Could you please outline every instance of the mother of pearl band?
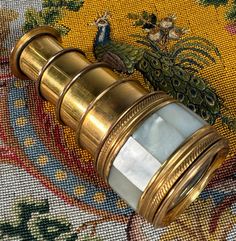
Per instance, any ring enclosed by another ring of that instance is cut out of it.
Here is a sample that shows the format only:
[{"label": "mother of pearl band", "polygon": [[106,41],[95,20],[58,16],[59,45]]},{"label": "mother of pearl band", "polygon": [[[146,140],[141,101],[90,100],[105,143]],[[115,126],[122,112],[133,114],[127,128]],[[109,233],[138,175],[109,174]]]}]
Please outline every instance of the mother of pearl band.
[{"label": "mother of pearl band", "polygon": [[166,225],[176,218],[199,194],[209,181],[216,170],[222,163],[228,151],[228,142],[218,134],[216,130],[194,113],[163,92],[150,92],[145,89],[136,81],[129,79],[120,80],[118,75],[113,72],[107,64],[103,63],[91,64],[79,49],[64,49],[60,42],[60,36],[55,30],[49,27],[39,27],[25,34],[17,43],[11,54],[11,68],[15,76],[22,79],[28,78],[36,82],[41,96],[56,106],[56,115],[58,120],[72,129],[76,132],[76,138],[79,145],[88,150],[94,158],[94,167],[103,178],[134,210],[145,218],[156,227]]}]

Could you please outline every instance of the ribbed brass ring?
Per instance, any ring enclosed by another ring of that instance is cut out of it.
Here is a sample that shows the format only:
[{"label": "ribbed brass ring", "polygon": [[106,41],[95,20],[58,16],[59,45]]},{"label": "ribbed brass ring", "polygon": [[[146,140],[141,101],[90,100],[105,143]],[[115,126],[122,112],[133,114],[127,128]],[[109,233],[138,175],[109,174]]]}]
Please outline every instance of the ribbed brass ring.
[{"label": "ribbed brass ring", "polygon": [[[215,137],[215,133],[210,125],[202,128],[192,136],[188,138],[178,152],[174,153],[170,159],[166,161],[164,166],[160,169],[150,182],[143,194],[140,200],[139,210],[147,217],[149,221],[153,219],[156,211],[164,198],[173,185],[178,179],[204,150],[211,145],[216,141]],[[151,210],[147,210],[147,205],[151,205],[148,207],[152,207]],[[199,139],[201,140],[196,147],[195,145]],[[168,174],[171,177],[167,178]]]},{"label": "ribbed brass ring", "polygon": [[40,89],[41,87],[41,80],[44,73],[51,64],[58,58],[64,54],[70,52],[77,52],[83,55],[84,57],[85,55],[85,53],[81,50],[77,48],[66,48],[60,51],[50,58],[48,60],[39,73],[37,80],[35,83],[37,87],[36,90],[37,88],[38,95],[40,95],[42,99],[44,99],[45,101],[45,99],[41,93]]},{"label": "ribbed brass ring", "polygon": [[185,141],[181,148],[169,158],[161,168],[157,172],[149,183],[140,200],[138,208],[139,212],[150,222],[153,222],[154,217],[161,203],[167,194],[174,184],[196,159],[202,152],[208,148],[218,140],[219,140],[220,136],[215,134],[214,128],[208,125],[200,129],[189,138]]},{"label": "ribbed brass ring", "polygon": [[60,34],[54,28],[47,26],[42,26],[37,28],[36,28],[27,33],[18,41],[16,45],[11,52],[10,59],[10,64],[11,70],[15,76],[21,79],[28,79],[28,78],[22,71],[19,65],[20,61],[19,61],[23,50],[35,39],[41,36],[49,35],[60,41]]},{"label": "ribbed brass ring", "polygon": [[[99,154],[100,153],[103,146],[107,141],[107,137],[108,139],[110,135],[111,134],[114,127],[118,125],[118,124],[125,115],[139,103],[143,101],[143,100],[147,98],[147,96],[144,96],[140,98],[129,108],[112,124],[114,125],[111,125],[107,133],[108,133],[103,139],[100,143],[101,144],[97,147],[97,151],[96,151],[94,159],[95,159],[95,163],[97,163]],[[161,94],[163,93],[159,92],[160,96],[161,96]],[[135,80],[131,80],[136,82],[138,81]]]},{"label": "ribbed brass ring", "polygon": [[162,92],[152,92],[147,95],[143,98],[140,99],[120,117],[117,121],[116,125],[112,128],[105,141],[101,149],[96,161],[96,166],[99,173],[104,179],[107,183],[110,169],[117,154],[120,149],[134,130],[137,128],[138,124],[140,124],[143,119],[150,115],[158,109],[170,103],[177,102],[174,99]]},{"label": "ribbed brass ring", "polygon": [[111,66],[108,64],[104,62],[99,62],[87,66],[79,72],[78,73],[65,87],[63,91],[60,95],[56,104],[56,114],[57,120],[61,123],[59,124],[65,125],[61,118],[60,112],[62,103],[65,96],[68,91],[75,82],[84,75],[90,71],[97,68],[103,67],[111,69]]},{"label": "ribbed brass ring", "polygon": [[[130,81],[135,82],[137,82],[137,80],[129,79],[121,79],[123,80],[118,80],[112,84],[97,96],[88,106],[86,110],[81,117],[78,123],[78,125],[76,129],[76,134],[75,132],[76,139],[79,145],[81,145],[79,140],[81,139],[79,137],[81,129],[83,122],[86,117],[86,116],[89,112],[100,99],[107,93],[111,90],[123,83],[130,82]],[[103,141],[101,141],[101,145],[102,145]],[[97,149],[100,150],[99,146]],[[95,159],[97,155],[96,153],[95,157]],[[113,126],[110,127],[110,128],[111,129]]]},{"label": "ribbed brass ring", "polygon": [[144,112],[140,115],[134,116],[132,120],[131,119],[130,124],[128,123],[126,128],[124,128],[124,131],[120,130],[121,133],[118,138],[117,141],[109,153],[104,166],[104,170],[103,172],[106,179],[104,180],[108,180],[109,174],[115,158],[122,147],[135,130],[136,130],[143,120],[148,116],[152,114],[159,109],[169,104],[174,103],[177,101],[170,97],[168,98],[164,98],[161,100],[157,100],[157,101],[146,108],[144,108]]},{"label": "ribbed brass ring", "polygon": [[[166,225],[178,217],[182,211],[188,207],[199,195],[211,179],[214,173],[221,165],[226,156],[228,151],[227,147],[227,141],[223,139],[219,139],[215,143],[203,152],[188,169],[181,177],[175,185],[171,189],[156,212],[153,224],[157,227],[165,226]],[[173,201],[181,194],[183,189],[188,182],[193,179],[205,164],[209,162],[208,167],[204,171],[197,182],[186,194],[183,198],[176,203]],[[175,205],[173,207],[173,202]]]},{"label": "ribbed brass ring", "polygon": [[[202,151],[205,147],[205,141],[201,138],[206,138],[209,134],[214,133],[213,131],[214,129],[208,125],[203,127],[196,132],[191,136],[185,140],[185,141],[182,145],[177,152],[173,153],[171,157],[165,162],[153,177],[144,191],[140,200],[138,210],[146,215],[149,215],[145,212],[147,211],[147,205],[151,205],[155,203],[157,205],[164,197],[166,192],[173,183],[177,177],[176,175],[172,175],[172,180],[167,180],[167,184],[163,182],[166,181],[166,177],[169,173],[173,173],[173,172],[181,174],[183,166],[185,168],[187,168]],[[199,146],[194,146],[196,142],[201,139],[203,140],[197,144]],[[160,191],[159,195],[156,195],[155,188]],[[209,142],[208,139],[207,137],[207,142]],[[149,212],[154,212],[153,210]],[[181,170],[179,173],[179,169]]]}]

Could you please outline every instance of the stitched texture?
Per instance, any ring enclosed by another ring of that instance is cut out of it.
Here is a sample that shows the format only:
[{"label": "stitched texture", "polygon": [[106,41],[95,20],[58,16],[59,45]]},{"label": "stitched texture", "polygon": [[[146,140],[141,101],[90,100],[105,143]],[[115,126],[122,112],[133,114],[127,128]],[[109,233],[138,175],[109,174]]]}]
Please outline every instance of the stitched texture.
[{"label": "stitched texture", "polygon": [[[190,1],[151,0],[147,1],[135,0],[126,1],[92,0],[57,0],[25,1],[1,0],[0,7],[0,161],[0,240],[8,241],[15,240],[33,241],[44,240],[143,240],[192,240],[231,241],[236,240],[236,129],[236,69],[235,65],[236,41],[236,1]],[[34,84],[29,80],[19,80],[11,74],[9,66],[9,54],[17,39],[25,32],[39,25],[49,25],[55,27],[62,34],[63,46],[81,48],[91,61],[101,60],[111,62],[122,77],[126,76],[138,79],[147,88],[164,90],[191,108],[216,127],[220,133],[230,140],[230,154],[222,167],[198,199],[183,213],[181,217],[166,228],[155,229],[132,210],[106,185],[93,169],[93,161],[90,154],[76,145],[74,134],[69,128],[61,126],[56,119],[54,107],[38,97]],[[100,29],[98,23],[101,18],[106,20],[106,28]]]}]

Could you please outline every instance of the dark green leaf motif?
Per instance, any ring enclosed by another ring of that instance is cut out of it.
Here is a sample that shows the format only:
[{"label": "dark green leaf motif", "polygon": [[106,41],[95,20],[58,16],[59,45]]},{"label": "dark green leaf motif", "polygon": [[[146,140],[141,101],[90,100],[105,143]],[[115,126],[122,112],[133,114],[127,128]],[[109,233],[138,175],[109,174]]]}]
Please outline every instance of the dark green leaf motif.
[{"label": "dark green leaf motif", "polygon": [[151,13],[145,11],[139,14],[131,13],[127,17],[132,20],[134,26],[141,27],[144,31],[146,35],[134,34],[132,35],[140,45],[139,47],[124,43],[113,41],[110,36],[110,30],[109,14],[105,12],[104,16],[100,16],[95,22],[98,29],[94,44],[94,52],[97,59],[109,63],[115,70],[125,73],[130,74],[137,70],[141,72],[148,84],[152,86],[154,90],[164,90],[187,106],[211,124],[214,124],[218,118],[231,129],[236,130],[236,119],[230,116],[227,112],[222,100],[213,88],[207,82],[204,78],[200,77],[199,72],[205,67],[215,63],[221,59],[220,53],[216,46],[210,41],[200,36],[194,36],[186,37],[187,29],[176,26],[176,16],[171,16],[161,19],[158,18],[157,14]]},{"label": "dark green leaf motif", "polygon": [[228,5],[226,6],[230,5],[229,9],[226,13],[225,15],[226,19],[231,20],[229,21],[234,21],[235,23],[236,19],[236,2],[235,0],[231,1],[227,0],[199,0],[199,3],[206,6],[210,6],[212,5],[216,7],[218,7],[226,5]]},{"label": "dark green leaf motif", "polygon": [[84,0],[43,0],[42,5],[42,10],[38,11],[33,8],[28,9],[25,13],[25,22],[23,28],[25,32],[26,32],[38,26],[43,26],[47,25],[52,26],[57,29],[60,33],[62,35],[66,35],[70,30],[69,28],[63,25],[59,24],[58,25],[58,20],[60,20],[62,16],[63,10],[78,11],[81,7],[83,4]]},{"label": "dark green leaf motif", "polygon": [[[78,237],[77,234],[72,232],[70,223],[63,217],[54,216],[49,213],[49,205],[47,200],[35,200],[30,198],[26,198],[17,201],[14,205],[13,209],[15,214],[14,223],[6,220],[4,221],[0,221],[0,240],[7,237],[12,238],[16,238],[23,241],[35,241],[39,240],[50,241],[58,240],[69,241],[76,241]],[[60,238],[64,237],[64,239]]]},{"label": "dark green leaf motif", "polygon": [[212,5],[213,5],[217,7],[221,6],[222,5],[226,5],[228,2],[228,0],[199,0],[200,3],[207,6]]},{"label": "dark green leaf motif", "polygon": [[73,231],[72,226],[69,222],[66,217],[49,213],[50,209],[49,205],[48,200],[38,200],[27,197],[19,200],[15,202],[12,211],[14,215],[14,218],[11,218],[11,221],[0,219],[0,240],[12,240],[12,237],[14,240],[29,241],[40,241],[38,240],[47,241],[75,241],[79,240],[83,241],[102,241],[99,237],[87,235],[82,235],[84,236],[79,239],[77,231]]}]

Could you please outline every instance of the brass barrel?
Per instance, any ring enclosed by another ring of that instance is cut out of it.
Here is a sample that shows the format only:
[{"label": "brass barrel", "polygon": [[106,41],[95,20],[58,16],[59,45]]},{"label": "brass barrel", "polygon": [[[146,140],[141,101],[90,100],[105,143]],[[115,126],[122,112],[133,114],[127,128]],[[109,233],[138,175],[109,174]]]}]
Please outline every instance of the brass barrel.
[{"label": "brass barrel", "polygon": [[99,63],[91,64],[80,49],[63,47],[60,42],[60,35],[52,27],[39,27],[25,34],[17,43],[11,54],[11,68],[14,75],[21,79],[29,78],[36,83],[37,89],[42,98],[52,103],[56,108],[56,116],[59,122],[68,126],[75,131],[78,144],[90,152],[94,159],[94,166],[103,179],[140,214],[156,227],[167,225],[179,215],[199,194],[222,163],[228,152],[228,142],[218,134],[216,130],[205,122],[199,117],[165,93],[160,91],[150,92],[143,88],[138,81],[131,79],[121,79],[110,67],[107,63]]}]

